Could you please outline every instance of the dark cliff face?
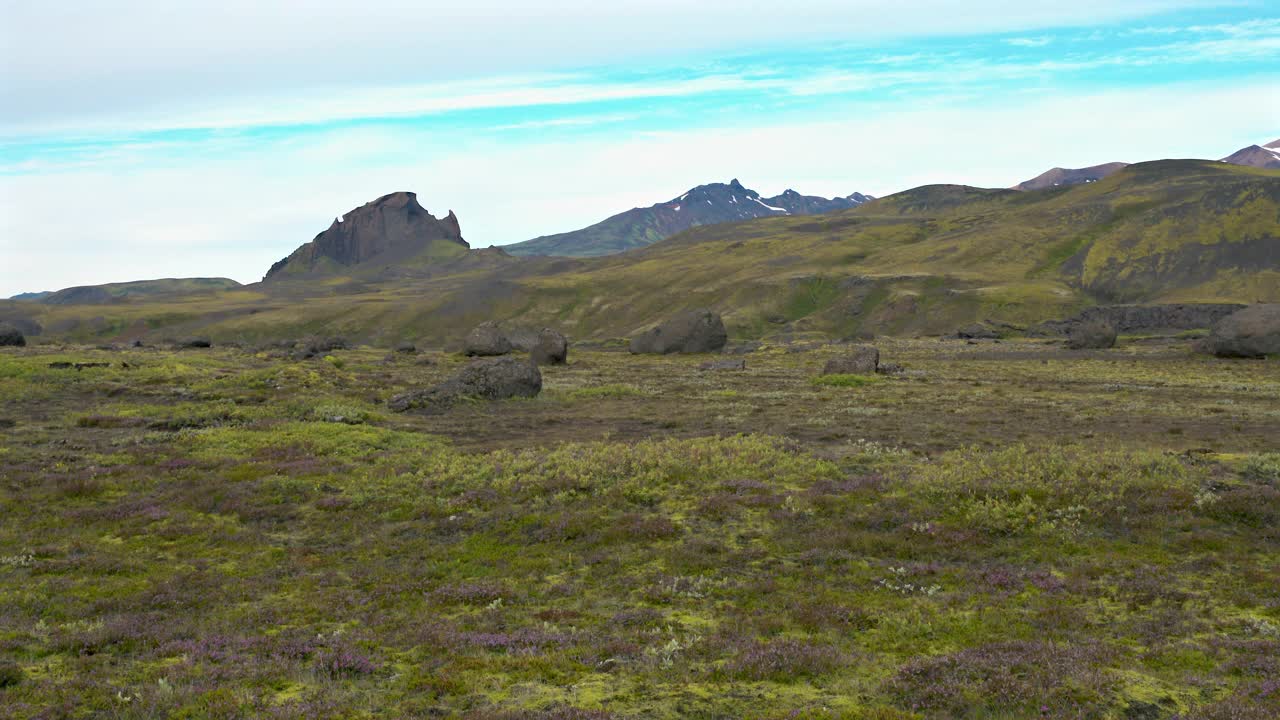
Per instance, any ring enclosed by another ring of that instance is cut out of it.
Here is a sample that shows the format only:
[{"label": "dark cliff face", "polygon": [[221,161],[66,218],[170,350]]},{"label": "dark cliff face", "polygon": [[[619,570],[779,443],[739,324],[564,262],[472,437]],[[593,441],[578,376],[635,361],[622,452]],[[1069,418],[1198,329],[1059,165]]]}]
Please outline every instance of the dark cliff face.
[{"label": "dark cliff face", "polygon": [[462,237],[459,223],[452,211],[443,219],[436,219],[420,205],[413,192],[398,192],[387,195],[347,213],[309,243],[300,247],[288,257],[274,264],[264,279],[286,273],[303,273],[337,265],[351,267],[375,260],[391,263],[415,256],[440,243],[448,249],[466,250],[469,246]]}]

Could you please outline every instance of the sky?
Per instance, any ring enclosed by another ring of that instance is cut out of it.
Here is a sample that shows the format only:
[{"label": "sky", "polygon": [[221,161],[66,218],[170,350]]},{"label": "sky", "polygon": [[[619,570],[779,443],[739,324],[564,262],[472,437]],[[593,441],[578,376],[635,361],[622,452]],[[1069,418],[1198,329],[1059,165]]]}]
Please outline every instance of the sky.
[{"label": "sky", "polygon": [[1257,0],[909,0],[697,0],[579,0],[355,3],[326,0],[185,2],[0,0],[0,295],[160,277],[223,276],[247,283],[351,209],[392,191],[409,190],[437,217],[454,210],[472,247],[504,244],[587,226],[619,211],[672,199],[694,185],[735,179],[769,196],[790,188],[817,195],[887,194],[934,182],[1005,188],[1051,168],[1176,157],[1221,158],[1242,147],[1280,137],[1280,2]]}]

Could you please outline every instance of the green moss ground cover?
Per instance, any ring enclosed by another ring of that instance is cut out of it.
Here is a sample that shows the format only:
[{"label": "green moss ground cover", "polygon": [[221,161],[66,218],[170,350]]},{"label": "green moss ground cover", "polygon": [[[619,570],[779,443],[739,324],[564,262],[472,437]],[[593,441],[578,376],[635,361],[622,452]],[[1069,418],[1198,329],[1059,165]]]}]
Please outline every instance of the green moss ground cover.
[{"label": "green moss ground cover", "polygon": [[[397,415],[384,408],[390,394],[439,379],[464,361],[438,352],[409,357],[360,348],[300,362],[234,349],[177,352],[44,347],[0,353],[0,715],[22,718],[383,718],[1274,718],[1280,706],[1280,364],[1194,357],[1183,345],[1124,343],[1114,351],[1076,354],[1033,342],[975,346],[932,341],[884,341],[881,351],[908,373],[867,382],[812,382],[835,346],[799,354],[772,347],[748,356],[746,372],[699,373],[701,359],[574,351],[568,367],[545,369],[545,392],[535,400],[464,404],[438,416]],[[111,368],[50,369],[61,360],[112,362]]]}]

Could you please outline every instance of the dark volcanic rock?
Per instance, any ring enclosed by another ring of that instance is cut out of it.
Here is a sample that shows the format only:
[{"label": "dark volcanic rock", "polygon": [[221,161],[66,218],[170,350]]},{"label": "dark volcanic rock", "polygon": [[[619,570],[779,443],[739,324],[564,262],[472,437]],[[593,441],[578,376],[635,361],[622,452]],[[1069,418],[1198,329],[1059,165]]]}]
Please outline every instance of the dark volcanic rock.
[{"label": "dark volcanic rock", "polygon": [[975,323],[960,328],[957,332],[957,337],[964,339],[998,339],[1000,336],[998,332],[992,328],[981,323]]},{"label": "dark volcanic rock", "polygon": [[537,365],[558,365],[565,364],[567,360],[568,342],[566,336],[550,328],[543,328],[538,334],[538,339],[530,351],[530,356],[533,363]]},{"label": "dark volcanic rock", "polygon": [[720,315],[709,310],[701,309],[680,314],[643,333],[632,338],[629,351],[634,354],[657,354],[719,352],[727,343],[727,333]]},{"label": "dark volcanic rock", "polygon": [[1092,322],[1102,322],[1110,325],[1119,333],[1145,333],[1167,331],[1179,331],[1208,328],[1224,318],[1247,306],[1236,304],[1189,303],[1185,304],[1099,306],[1087,309],[1072,318],[1042,322],[1028,330],[1028,335],[1041,336],[1068,335],[1074,326]]},{"label": "dark volcanic rock", "polygon": [[1280,304],[1258,304],[1239,311],[1225,318],[1214,326],[1205,344],[1210,352],[1220,357],[1263,357],[1269,355],[1280,355]]},{"label": "dark volcanic rock", "polygon": [[401,412],[416,409],[438,412],[444,410],[461,398],[496,400],[517,397],[534,397],[541,391],[542,379],[540,371],[532,363],[512,357],[478,359],[467,365],[454,376],[443,383],[429,389],[404,393],[393,397],[388,404],[391,410]]},{"label": "dark volcanic rock", "polygon": [[829,360],[824,367],[822,375],[843,374],[869,375],[876,373],[879,366],[879,350],[871,346],[852,346],[845,356]]},{"label": "dark volcanic rock", "polygon": [[495,356],[504,355],[511,352],[513,347],[510,341],[503,331],[499,328],[496,322],[488,321],[478,326],[467,335],[464,342],[464,354],[468,356]]},{"label": "dark volcanic rock", "polygon": [[394,351],[400,353],[411,354],[416,353],[417,348],[415,344],[410,342],[402,342],[395,345]]},{"label": "dark volcanic rock", "polygon": [[1073,349],[1104,349],[1114,347],[1117,335],[1116,330],[1108,323],[1097,321],[1080,324],[1074,327],[1068,333],[1067,346]]},{"label": "dark volcanic rock", "polygon": [[469,246],[462,238],[457,217],[451,212],[443,219],[436,219],[420,205],[413,192],[398,192],[387,195],[347,213],[314,239],[271,267],[264,279],[283,274],[323,270],[328,266],[354,266],[376,258],[390,263],[411,257],[438,243],[447,250],[465,251]]},{"label": "dark volcanic rock", "polygon": [[24,335],[18,328],[11,324],[7,323],[0,323],[0,346],[15,346],[20,347],[26,345],[26,340]]},{"label": "dark volcanic rock", "polygon": [[322,356],[334,350],[348,349],[349,345],[345,338],[339,337],[319,337],[306,340],[299,346],[296,342],[291,346],[296,348],[290,356],[296,360],[304,360]]},{"label": "dark volcanic rock", "polygon": [[526,352],[531,352],[537,344],[539,339],[539,330],[535,328],[525,326],[503,327],[503,333],[504,333],[514,349]]},{"label": "dark volcanic rock", "polygon": [[195,337],[193,338],[189,338],[179,341],[178,346],[181,348],[210,348],[212,345],[211,341],[207,338],[201,337]]}]

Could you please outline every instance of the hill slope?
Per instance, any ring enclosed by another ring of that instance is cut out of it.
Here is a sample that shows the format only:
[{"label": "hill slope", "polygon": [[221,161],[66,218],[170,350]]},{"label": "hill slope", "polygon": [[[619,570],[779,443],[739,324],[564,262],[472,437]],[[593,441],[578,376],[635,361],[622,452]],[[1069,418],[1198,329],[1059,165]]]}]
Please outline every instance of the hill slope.
[{"label": "hill slope", "polygon": [[508,253],[518,256],[546,255],[584,257],[608,255],[650,245],[693,227],[788,215],[809,215],[853,208],[873,198],[858,193],[830,199],[803,195],[790,189],[773,198],[763,198],[755,191],[746,188],[736,178],[727,184],[717,183],[698,186],[677,198],[645,208],[634,208],[583,229],[542,237],[502,247]]},{"label": "hill slope", "polygon": [[1016,185],[1014,189],[1023,190],[1039,190],[1053,187],[1074,185],[1098,181],[1128,166],[1128,163],[1118,162],[1114,162],[1085,168],[1076,169],[1054,168],[1032,179]]},{"label": "hill slope", "polygon": [[49,305],[96,305],[137,299],[219,292],[241,287],[237,281],[227,278],[175,278],[126,282],[89,286],[78,286],[47,293],[32,293],[37,301]]},{"label": "hill slope", "polygon": [[1021,324],[1068,316],[1099,302],[1280,302],[1280,173],[1208,161],[1163,161],[1133,165],[1098,182],[1031,192],[944,185],[917,188],[848,210],[813,216],[786,216],[699,227],[634,252],[597,258],[519,258],[491,249],[378,275],[334,275],[320,282],[267,282],[211,298],[115,306],[92,314],[30,303],[0,303],[0,313],[46,309],[31,321],[75,337],[103,337],[144,322],[152,335],[209,334],[216,339],[256,341],[327,332],[384,344],[407,338],[439,345],[455,341],[483,319],[559,327],[578,340],[628,336],[674,311],[706,305],[722,312],[734,337],[797,337],[811,332],[829,335],[945,333],[976,319]]}]

